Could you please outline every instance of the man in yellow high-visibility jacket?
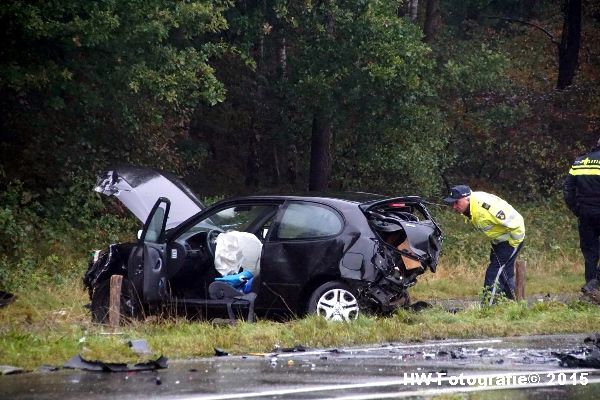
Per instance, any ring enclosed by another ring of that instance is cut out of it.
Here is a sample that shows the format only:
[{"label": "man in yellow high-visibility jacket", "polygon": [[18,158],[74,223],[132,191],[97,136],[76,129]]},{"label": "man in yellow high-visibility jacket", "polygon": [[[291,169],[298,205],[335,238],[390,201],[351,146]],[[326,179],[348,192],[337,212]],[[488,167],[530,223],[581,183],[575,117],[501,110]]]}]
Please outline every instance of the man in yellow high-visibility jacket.
[{"label": "man in yellow high-visibility jacket", "polygon": [[497,289],[505,294],[507,298],[514,299],[514,262],[523,245],[525,234],[524,218],[509,204],[499,197],[489,193],[478,191],[473,192],[467,185],[459,185],[452,188],[448,196],[443,201],[452,206],[453,210],[466,216],[473,226],[484,233],[491,242],[490,262],[485,275],[484,288],[494,293],[494,286],[498,284]]}]

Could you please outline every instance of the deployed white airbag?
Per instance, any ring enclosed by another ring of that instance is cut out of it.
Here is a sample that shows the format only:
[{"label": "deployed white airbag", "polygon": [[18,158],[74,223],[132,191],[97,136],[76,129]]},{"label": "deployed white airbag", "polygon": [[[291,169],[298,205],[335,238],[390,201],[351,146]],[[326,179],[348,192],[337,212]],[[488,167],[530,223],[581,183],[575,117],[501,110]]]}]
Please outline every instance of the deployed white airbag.
[{"label": "deployed white airbag", "polygon": [[219,234],[216,240],[215,260],[214,261],[215,267],[222,276],[239,273],[241,269],[251,272],[254,276],[258,275],[260,268],[260,260],[262,248],[262,244],[256,236],[246,232],[232,231]]}]

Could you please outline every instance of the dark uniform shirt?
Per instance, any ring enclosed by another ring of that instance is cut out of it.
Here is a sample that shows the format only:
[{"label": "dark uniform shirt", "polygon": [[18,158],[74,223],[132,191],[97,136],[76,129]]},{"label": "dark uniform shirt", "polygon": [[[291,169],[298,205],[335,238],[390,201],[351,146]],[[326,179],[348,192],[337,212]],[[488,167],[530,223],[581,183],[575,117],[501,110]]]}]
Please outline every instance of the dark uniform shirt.
[{"label": "dark uniform shirt", "polygon": [[575,215],[579,216],[584,215],[600,215],[600,146],[592,150],[591,152],[577,158],[574,162],[567,177],[564,182],[563,189],[564,198],[567,205]]}]

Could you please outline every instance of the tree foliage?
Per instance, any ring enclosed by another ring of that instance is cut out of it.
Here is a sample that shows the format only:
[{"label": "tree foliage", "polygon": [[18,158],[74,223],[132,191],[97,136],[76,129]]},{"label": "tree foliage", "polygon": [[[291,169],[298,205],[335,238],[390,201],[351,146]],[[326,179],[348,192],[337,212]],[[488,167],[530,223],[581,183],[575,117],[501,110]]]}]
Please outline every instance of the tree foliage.
[{"label": "tree foliage", "polygon": [[440,196],[449,184],[466,183],[478,188],[531,198],[549,195],[557,188],[573,157],[599,137],[600,7],[591,0],[581,0],[580,50],[571,84],[559,92],[555,88],[559,73],[558,40],[564,30],[564,0],[505,1],[471,0],[388,1],[384,0],[101,0],[22,1],[8,0],[0,4],[1,37],[0,60],[0,178],[3,264],[34,265],[32,248],[18,246],[33,230],[56,238],[68,231],[67,225],[90,227],[104,216],[102,203],[85,197],[95,173],[114,163],[129,163],[159,167],[183,176],[202,196],[230,194],[263,189],[302,190],[310,186],[311,152],[316,150],[312,172],[332,189]]},{"label": "tree foliage", "polygon": [[69,172],[96,169],[108,162],[117,160],[164,165],[175,169],[182,168],[177,154],[177,140],[186,135],[186,125],[197,103],[203,101],[213,104],[223,100],[225,93],[223,85],[216,79],[210,58],[222,53],[226,47],[217,34],[228,27],[223,13],[228,5],[228,1],[94,1],[68,0],[64,1],[5,1],[0,6],[0,19],[4,28],[2,55],[0,66],[0,95],[2,103],[2,157],[11,175],[27,180],[35,179],[35,185],[47,185]]}]

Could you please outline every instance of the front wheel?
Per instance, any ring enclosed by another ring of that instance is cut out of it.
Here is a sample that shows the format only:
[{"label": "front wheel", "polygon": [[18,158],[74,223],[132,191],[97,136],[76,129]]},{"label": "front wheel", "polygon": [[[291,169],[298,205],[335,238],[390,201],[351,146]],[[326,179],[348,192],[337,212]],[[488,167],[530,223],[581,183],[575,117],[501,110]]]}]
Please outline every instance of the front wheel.
[{"label": "front wheel", "polygon": [[[143,314],[143,309],[136,291],[132,283],[127,279],[123,278],[121,287],[120,306],[121,321],[127,322],[136,319],[142,318]],[[109,322],[110,290],[110,278],[99,284],[94,290],[91,301],[91,306],[92,320],[95,322],[105,324]]]},{"label": "front wheel", "polygon": [[359,303],[352,289],[347,284],[337,281],[332,281],[319,286],[312,294],[308,303],[308,313],[320,315],[327,320],[336,321],[350,321],[356,319],[359,313]]}]

